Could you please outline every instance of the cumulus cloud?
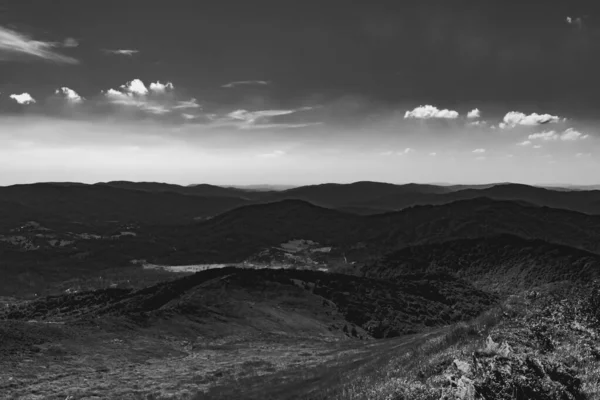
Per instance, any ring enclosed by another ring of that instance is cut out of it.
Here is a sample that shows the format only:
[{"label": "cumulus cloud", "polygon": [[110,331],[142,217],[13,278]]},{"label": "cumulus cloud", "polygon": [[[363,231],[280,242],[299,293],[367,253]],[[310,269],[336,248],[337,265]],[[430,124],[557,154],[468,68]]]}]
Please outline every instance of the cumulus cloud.
[{"label": "cumulus cloud", "polygon": [[120,86],[120,90],[110,89],[102,92],[105,98],[111,104],[123,106],[134,107],[151,114],[160,115],[168,114],[175,110],[201,107],[194,99],[184,101],[176,99],[170,92],[174,90],[174,86],[170,81],[164,84],[160,82],[150,83],[149,88],[139,79],[134,79]]},{"label": "cumulus cloud", "polygon": [[230,82],[224,85],[221,86],[224,88],[233,88],[237,86],[250,85],[267,85],[271,83],[269,81],[259,80],[246,80],[244,81],[236,81]]},{"label": "cumulus cloud", "polygon": [[175,88],[174,87],[172,83],[170,82],[163,84],[159,81],[155,83],[151,83],[149,87],[151,91],[152,91],[156,93],[163,93],[167,91],[167,90],[171,90]]},{"label": "cumulus cloud", "polygon": [[117,55],[132,56],[135,54],[139,53],[139,50],[129,49],[104,49],[103,52],[107,54]]},{"label": "cumulus cloud", "polygon": [[528,140],[523,141],[516,144],[519,146],[528,146],[532,144],[532,142]]},{"label": "cumulus cloud", "polygon": [[121,88],[126,92],[130,94],[134,94],[142,96],[148,94],[148,90],[143,82],[139,79],[133,79],[133,80],[123,85],[121,85]]},{"label": "cumulus cloud", "polygon": [[14,94],[10,95],[10,98],[14,100],[18,103],[24,105],[35,103],[36,103],[35,99],[28,93],[23,93],[21,94]]},{"label": "cumulus cloud", "polygon": [[455,111],[446,109],[441,110],[434,106],[430,105],[426,105],[417,107],[411,111],[406,111],[404,118],[407,119],[455,119],[459,117],[459,113]]},{"label": "cumulus cloud", "polygon": [[486,149],[480,148],[473,150],[472,153],[479,153],[479,154],[487,152],[486,151]]},{"label": "cumulus cloud", "polygon": [[561,141],[571,141],[587,139],[590,135],[584,134],[572,128],[569,128],[563,132],[560,136]]},{"label": "cumulus cloud", "polygon": [[519,112],[511,111],[504,116],[503,121],[498,125],[502,129],[513,128],[520,125],[523,126],[535,126],[550,123],[557,123],[562,120],[557,116],[553,116],[549,114],[541,114],[533,113],[529,115]]},{"label": "cumulus cloud", "polygon": [[63,87],[56,90],[55,94],[64,96],[69,102],[74,103],[79,103],[83,101],[83,98],[77,93],[73,90],[69,88],[65,87]]},{"label": "cumulus cloud", "polygon": [[472,119],[476,119],[480,117],[481,115],[480,110],[476,108],[467,113],[467,118]]},{"label": "cumulus cloud", "polygon": [[11,61],[25,60],[29,58],[38,59],[66,64],[75,64],[79,62],[74,58],[60,54],[53,49],[59,47],[60,43],[35,40],[24,34],[0,26],[0,60]]}]

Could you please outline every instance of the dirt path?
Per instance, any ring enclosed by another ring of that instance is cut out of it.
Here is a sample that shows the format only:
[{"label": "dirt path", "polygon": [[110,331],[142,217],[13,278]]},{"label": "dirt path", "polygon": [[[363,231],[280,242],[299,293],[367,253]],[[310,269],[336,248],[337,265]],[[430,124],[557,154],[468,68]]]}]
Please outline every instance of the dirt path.
[{"label": "dirt path", "polygon": [[189,399],[204,391],[210,394],[199,398],[285,399],[308,394],[336,381],[353,370],[385,362],[387,355],[398,353],[423,342],[440,331],[369,343],[352,341],[330,342],[318,340],[283,338],[279,340],[255,341],[232,344],[201,345],[164,338],[131,337],[124,340],[117,338],[106,338],[101,342],[63,342],[37,346],[35,352],[10,358],[3,357],[0,361],[0,394],[2,399],[42,400],[111,399]]}]

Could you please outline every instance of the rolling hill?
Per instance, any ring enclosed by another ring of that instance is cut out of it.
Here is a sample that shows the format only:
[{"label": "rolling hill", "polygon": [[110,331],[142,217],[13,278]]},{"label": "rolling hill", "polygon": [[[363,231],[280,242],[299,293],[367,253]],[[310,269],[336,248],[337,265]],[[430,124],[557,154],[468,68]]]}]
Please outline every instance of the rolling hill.
[{"label": "rolling hill", "polygon": [[25,223],[38,213],[42,218],[44,214],[58,215],[62,219],[89,224],[105,224],[115,220],[120,223],[135,222],[150,224],[181,224],[193,222],[195,218],[207,218],[250,202],[239,197],[212,197],[191,196],[173,192],[132,190],[102,185],[86,185],[50,184],[17,185],[0,188],[0,201],[8,202],[22,206],[21,215],[15,213],[12,219],[20,219]]},{"label": "rolling hill", "polygon": [[373,264],[364,267],[363,272],[367,277],[386,280],[402,279],[406,274],[420,272],[446,271],[468,281],[484,291],[518,292],[551,283],[566,281],[578,284],[586,283],[600,277],[600,255],[557,244],[549,243],[539,239],[526,239],[512,235],[505,234],[495,236],[444,241],[439,243],[411,246],[389,254]]},{"label": "rolling hill", "polygon": [[507,233],[527,238],[537,238],[595,252],[600,252],[600,217],[570,211],[524,205],[515,202],[478,198],[437,206],[416,206],[402,211],[370,216],[359,216],[320,207],[297,200],[286,200],[279,202],[241,207],[207,221],[178,228],[158,228],[152,232],[161,242],[177,244],[172,251],[159,257],[155,261],[164,263],[223,262],[240,262],[261,249],[294,239],[313,240],[323,245],[341,248],[352,262],[372,260],[392,251],[414,244],[437,242],[463,238],[473,238]]}]

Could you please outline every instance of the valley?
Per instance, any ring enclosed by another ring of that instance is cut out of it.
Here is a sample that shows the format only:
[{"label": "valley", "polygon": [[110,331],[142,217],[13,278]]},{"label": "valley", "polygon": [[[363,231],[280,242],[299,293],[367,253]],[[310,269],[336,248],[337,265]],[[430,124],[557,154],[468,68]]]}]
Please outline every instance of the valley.
[{"label": "valley", "polygon": [[[497,369],[496,357],[508,357],[514,369],[531,358],[551,368],[568,368],[558,359],[550,359],[542,337],[552,341],[552,353],[568,345],[564,331],[552,331],[548,312],[559,304],[572,309],[567,328],[590,348],[577,365],[595,368],[591,338],[598,334],[593,312],[583,306],[593,299],[593,284],[600,276],[600,217],[574,210],[575,206],[552,207],[531,198],[541,188],[521,189],[504,198],[489,197],[496,186],[475,189],[410,185],[384,185],[379,197],[419,190],[423,197],[473,191],[481,196],[410,206],[399,211],[382,208],[376,213],[351,212],[342,200],[353,193],[356,185],[297,188],[276,192],[211,187],[119,182],[99,185],[43,184],[0,189],[0,200],[5,206],[0,214],[0,356],[0,391],[8,399],[221,399],[229,398],[252,399],[386,399],[394,393],[405,393],[407,399],[433,399],[464,384],[481,389],[498,383],[485,374]],[[573,386],[549,375],[553,390],[537,381],[503,383],[522,388],[540,384],[537,390],[591,396],[600,386],[585,371],[586,387]],[[461,374],[455,366],[467,361],[457,348],[481,351],[482,371]],[[544,330],[532,332],[528,321],[536,320]],[[461,380],[459,386],[448,386],[448,379]],[[370,200],[365,191],[359,201]]]}]

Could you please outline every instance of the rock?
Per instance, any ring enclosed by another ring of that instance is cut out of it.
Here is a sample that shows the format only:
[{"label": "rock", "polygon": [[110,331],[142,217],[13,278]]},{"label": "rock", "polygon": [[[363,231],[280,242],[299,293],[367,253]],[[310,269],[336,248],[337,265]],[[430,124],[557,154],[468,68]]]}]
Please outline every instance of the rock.
[{"label": "rock", "polygon": [[507,342],[503,342],[501,346],[500,346],[497,353],[504,357],[509,357],[507,356],[513,352],[513,351],[511,347]]},{"label": "rock", "polygon": [[485,351],[489,353],[493,353],[497,351],[499,347],[498,343],[494,342],[494,340],[490,337],[492,336],[488,336],[486,340]]},{"label": "rock", "polygon": [[475,400],[476,391],[473,380],[470,379],[464,376],[460,377],[462,378],[457,379],[454,377],[450,377],[450,387],[445,390],[439,400]]},{"label": "rock", "polygon": [[465,375],[469,375],[471,372],[471,367],[469,363],[455,359],[453,362],[455,367],[461,372]]}]

